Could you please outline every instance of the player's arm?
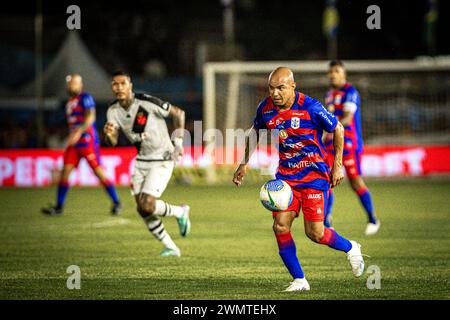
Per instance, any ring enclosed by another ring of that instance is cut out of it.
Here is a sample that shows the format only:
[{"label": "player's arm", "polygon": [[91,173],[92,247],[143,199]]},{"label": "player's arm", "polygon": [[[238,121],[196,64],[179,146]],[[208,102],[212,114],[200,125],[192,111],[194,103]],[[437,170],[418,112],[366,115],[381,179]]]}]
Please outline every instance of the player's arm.
[{"label": "player's arm", "polygon": [[[355,111],[354,110],[353,106],[349,108],[348,106],[344,105],[343,115],[340,121],[345,130],[345,127],[351,124],[353,117]],[[325,143],[333,139],[333,134],[327,133],[325,132],[322,138],[322,142]],[[331,104],[331,109],[329,105],[327,108],[328,111],[332,112],[334,112],[330,110],[334,110],[334,106],[332,105]]]},{"label": "player's arm", "polygon": [[353,117],[354,112],[350,111],[346,111],[344,108],[343,115],[340,121],[344,127],[345,127],[351,124]]},{"label": "player's arm", "polygon": [[319,103],[311,107],[311,111],[313,116],[313,121],[320,127],[326,131],[333,134],[333,144],[335,155],[333,167],[331,170],[331,187],[335,187],[342,181],[344,177],[342,167],[343,159],[344,133],[344,128],[343,126],[332,113],[331,113],[322,105]]},{"label": "player's arm", "polygon": [[113,111],[109,108],[107,111],[107,121],[104,126],[103,130],[104,134],[104,137],[106,144],[113,146],[117,145],[118,141],[119,133],[119,126],[116,120],[115,120]]},{"label": "player's arm", "polygon": [[[333,134],[325,131],[324,132],[322,136],[322,143],[324,143],[324,144],[331,140],[333,138]],[[331,104],[326,105],[326,109],[331,113],[334,114],[335,109],[334,104],[330,103]]]},{"label": "player's arm", "polygon": [[175,148],[173,155],[173,159],[177,160],[182,157],[183,153],[183,143],[185,124],[185,111],[180,108],[176,106],[172,105],[169,112],[169,117],[171,117],[173,122],[174,127],[173,138],[172,140]]},{"label": "player's arm", "polygon": [[83,133],[84,132],[95,122],[95,108],[85,109],[85,121],[78,127],[73,131],[70,134],[68,138],[67,143],[68,146],[73,145],[78,142],[78,141]]},{"label": "player's arm", "polygon": [[233,176],[233,182],[238,186],[240,186],[246,173],[249,160],[251,156],[255,150],[259,142],[259,137],[258,130],[255,129],[253,125],[246,133],[245,140],[245,148],[243,158],[235,172]]},{"label": "player's arm", "polygon": [[333,132],[334,137],[333,138],[333,145],[335,154],[334,155],[334,162],[333,167],[331,170],[331,186],[332,188],[340,184],[344,177],[342,167],[343,159],[342,161],[343,156],[344,136],[344,126],[339,122],[338,122]]},{"label": "player's arm", "polygon": [[354,114],[357,110],[359,101],[359,95],[356,90],[352,90],[346,95],[346,99],[343,105],[343,115],[340,121],[344,127],[346,127],[350,125],[353,119]]}]

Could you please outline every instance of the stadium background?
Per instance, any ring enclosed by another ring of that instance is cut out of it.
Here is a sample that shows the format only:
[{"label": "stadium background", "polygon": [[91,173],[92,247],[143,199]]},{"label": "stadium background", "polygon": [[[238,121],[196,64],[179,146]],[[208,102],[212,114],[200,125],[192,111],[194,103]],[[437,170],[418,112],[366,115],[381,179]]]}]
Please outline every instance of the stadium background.
[{"label": "stadium background", "polygon": [[[84,163],[72,176],[72,183],[81,186],[70,190],[65,220],[49,221],[39,216],[39,207],[53,200],[58,168],[61,164],[62,147],[66,136],[64,77],[67,73],[85,71],[86,90],[92,92],[97,103],[97,126],[101,134],[108,102],[112,99],[108,89],[109,74],[116,69],[125,69],[133,75],[134,88],[166,99],[186,110],[188,130],[194,135],[195,121],[204,120],[205,108],[204,66],[206,62],[254,61],[324,61],[330,58],[371,61],[404,60],[420,63],[439,63],[448,67],[438,71],[391,73],[387,69],[380,73],[348,74],[362,93],[363,130],[367,145],[365,173],[375,179],[368,180],[384,225],[379,237],[365,242],[383,249],[371,249],[381,265],[385,264],[387,289],[376,294],[353,286],[348,280],[335,292],[320,293],[309,298],[449,298],[449,240],[450,115],[449,22],[447,1],[275,1],[241,0],[227,7],[228,1],[166,1],[131,1],[125,6],[104,1],[42,2],[40,11],[38,1],[26,6],[8,7],[0,13],[0,184],[2,243],[1,298],[38,298],[43,287],[48,292],[43,298],[261,298],[285,298],[264,290],[265,279],[274,290],[284,278],[275,253],[269,259],[281,270],[275,276],[265,278],[270,269],[263,253],[258,250],[248,258],[242,253],[246,247],[261,244],[261,251],[275,251],[270,232],[270,218],[257,202],[258,185],[267,178],[254,169],[240,196],[229,184],[234,166],[219,166],[216,187],[206,188],[208,166],[190,157],[191,149],[177,169],[165,197],[179,203],[184,193],[198,213],[192,220],[199,225],[186,244],[185,264],[195,267],[189,271],[179,262],[168,262],[169,269],[156,272],[141,271],[149,266],[162,269],[168,263],[157,258],[150,263],[145,257],[153,254],[157,245],[140,224],[127,189],[134,150],[122,139],[123,149],[103,148],[108,174],[124,187],[119,190],[122,199],[126,199],[124,217],[115,220],[105,215],[107,204],[100,189],[89,187],[98,184]],[[348,185],[338,189],[335,223],[357,237],[361,236],[363,217]],[[74,258],[88,269],[88,289],[76,295],[64,289],[65,267]],[[304,74],[296,74],[300,88],[321,99],[326,86],[326,73]],[[218,120],[226,116],[229,78],[228,74],[216,78]],[[66,25],[68,4],[78,4],[81,9],[81,31],[68,31]],[[329,272],[320,265],[334,262],[312,246],[305,245],[304,252],[316,269]],[[247,94],[261,97],[264,93],[264,75],[249,72]],[[374,4],[381,7],[381,30],[368,30],[366,7]],[[112,277],[101,274],[104,263],[115,265],[107,270],[130,283],[123,292]],[[36,75],[41,60],[43,75],[43,100],[36,99]],[[134,243],[131,258],[123,241],[115,254],[111,244],[117,236]],[[178,288],[171,280],[174,273],[194,285]],[[324,18],[334,3],[339,17],[338,24]],[[316,280],[319,284],[337,286],[333,277],[320,275]],[[147,292],[143,278],[158,278],[154,291]],[[42,35],[36,33],[37,12],[42,12]],[[405,253],[393,262],[390,247]],[[413,270],[432,270],[433,280]],[[216,250],[226,240],[230,250]],[[250,115],[255,105],[249,105],[242,112]],[[259,284],[257,295],[248,288]],[[410,250],[408,243],[414,243],[417,251]],[[195,270],[205,272],[200,280]],[[119,253],[135,261],[123,260]],[[254,225],[250,231],[242,225]],[[215,234],[208,232],[211,224]]]}]

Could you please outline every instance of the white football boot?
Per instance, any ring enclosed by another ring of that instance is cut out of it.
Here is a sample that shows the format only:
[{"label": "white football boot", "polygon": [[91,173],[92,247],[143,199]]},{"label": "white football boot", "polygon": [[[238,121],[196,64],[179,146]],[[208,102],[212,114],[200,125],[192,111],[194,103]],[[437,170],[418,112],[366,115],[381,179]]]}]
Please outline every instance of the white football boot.
[{"label": "white football boot", "polygon": [[191,208],[187,205],[184,204],[180,206],[183,208],[183,215],[179,218],[177,218],[177,220],[179,228],[180,233],[182,237],[186,237],[189,233],[190,232],[191,224],[189,216],[190,209]]},{"label": "white football boot", "polygon": [[378,231],[380,227],[380,222],[378,219],[377,221],[374,225],[374,223],[368,223],[367,226],[365,230],[365,234],[366,236],[370,236],[376,234]]},{"label": "white football boot", "polygon": [[306,278],[298,278],[293,280],[288,288],[284,290],[284,292],[301,291],[308,291],[310,290],[310,286]]},{"label": "white football boot", "polygon": [[347,259],[348,259],[352,269],[352,271],[355,277],[359,277],[363,274],[364,270],[364,261],[363,256],[361,252],[361,245],[355,241],[351,241],[349,242],[353,245],[352,246],[351,250],[347,253]]}]

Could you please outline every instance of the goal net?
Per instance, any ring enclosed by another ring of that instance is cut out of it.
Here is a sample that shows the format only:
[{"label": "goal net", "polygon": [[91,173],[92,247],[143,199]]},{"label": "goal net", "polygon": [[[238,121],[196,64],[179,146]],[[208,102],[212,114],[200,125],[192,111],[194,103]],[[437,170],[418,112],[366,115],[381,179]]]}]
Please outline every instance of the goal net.
[{"label": "goal net", "polygon": [[[360,94],[363,135],[366,144],[450,144],[450,58],[442,58],[426,58],[410,60],[344,61],[346,67],[348,81],[356,87]],[[274,62],[215,62],[205,64],[203,72],[204,80],[204,97],[203,120],[204,130],[214,128],[223,133],[228,129],[248,129],[251,125],[258,103],[268,95],[267,80],[269,73],[278,66],[290,67],[294,73],[298,90],[322,102],[328,87],[327,73],[329,61],[276,61]],[[210,170],[214,170],[213,163]]]}]

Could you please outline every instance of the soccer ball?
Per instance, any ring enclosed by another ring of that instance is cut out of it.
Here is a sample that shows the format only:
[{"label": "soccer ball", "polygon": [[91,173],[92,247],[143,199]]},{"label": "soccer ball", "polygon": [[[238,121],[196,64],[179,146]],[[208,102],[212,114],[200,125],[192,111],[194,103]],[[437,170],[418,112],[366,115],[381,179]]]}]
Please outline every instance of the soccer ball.
[{"label": "soccer ball", "polygon": [[281,211],[285,210],[289,207],[292,202],[293,197],[293,193],[291,188],[286,182],[281,180],[275,179],[267,182],[261,187],[260,194],[260,200],[262,204],[267,210],[272,211]]}]

